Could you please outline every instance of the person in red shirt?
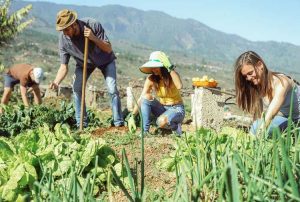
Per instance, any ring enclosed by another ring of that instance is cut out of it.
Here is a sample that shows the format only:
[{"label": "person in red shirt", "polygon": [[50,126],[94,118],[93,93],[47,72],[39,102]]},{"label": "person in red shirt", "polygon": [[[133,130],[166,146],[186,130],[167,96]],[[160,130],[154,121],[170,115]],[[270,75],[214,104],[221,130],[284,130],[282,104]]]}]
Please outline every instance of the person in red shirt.
[{"label": "person in red shirt", "polygon": [[25,106],[28,107],[29,105],[28,99],[26,95],[27,91],[27,88],[32,88],[34,96],[34,100],[35,104],[41,104],[42,102],[40,90],[39,85],[41,81],[43,78],[43,70],[39,67],[35,67],[31,65],[27,64],[16,64],[9,68],[7,72],[4,76],[4,90],[3,95],[1,100],[1,104],[7,105],[8,103],[13,89],[16,84],[20,83],[20,90],[22,99]]}]

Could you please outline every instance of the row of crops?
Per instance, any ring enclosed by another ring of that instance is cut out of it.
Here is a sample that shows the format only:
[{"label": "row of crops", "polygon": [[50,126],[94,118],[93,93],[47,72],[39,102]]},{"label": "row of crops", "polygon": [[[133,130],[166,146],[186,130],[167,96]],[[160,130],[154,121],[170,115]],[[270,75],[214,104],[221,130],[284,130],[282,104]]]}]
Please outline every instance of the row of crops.
[{"label": "row of crops", "polygon": [[[5,106],[5,114],[0,115],[0,200],[11,201],[37,200],[64,201],[76,200],[78,198],[87,201],[93,200],[98,197],[102,191],[106,189],[107,179],[109,179],[111,168],[114,168],[117,177],[121,177],[126,185],[126,175],[113,149],[101,138],[94,139],[87,131],[92,128],[103,126],[103,124],[93,111],[88,111],[88,117],[90,121],[90,125],[86,132],[78,133],[75,120],[75,111],[72,103],[62,102],[60,106],[45,105],[26,108],[22,105],[10,106]],[[113,182],[109,185],[114,189],[115,186]]]},{"label": "row of crops", "polygon": [[99,193],[99,189],[104,187],[108,177],[110,166],[114,167],[120,177],[122,174],[121,170],[122,166],[118,161],[114,152],[102,139],[93,139],[88,135],[77,136],[72,134],[68,126],[57,124],[52,132],[47,125],[37,129],[24,132],[13,138],[0,138],[0,188],[1,198],[7,201],[22,201],[25,199],[51,200],[56,201],[63,198],[66,202],[77,198],[86,199],[92,199]]},{"label": "row of crops", "polygon": [[[300,128],[291,124],[282,135],[278,130],[270,137],[263,135],[259,138],[253,137],[238,129],[225,127],[218,133],[208,129],[201,129],[195,132],[186,134],[181,138],[175,138],[174,151],[167,157],[161,159],[156,166],[160,169],[169,171],[176,175],[176,183],[173,193],[166,195],[164,191],[158,192],[150,191],[145,187],[144,168],[144,161],[147,161],[147,153],[144,153],[144,138],[140,138],[142,145],[141,157],[137,165],[130,165],[126,153],[131,152],[123,150],[121,160],[117,157],[114,150],[101,138],[94,138],[89,134],[80,134],[76,132],[73,118],[75,113],[72,105],[64,103],[57,108],[44,106],[29,108],[17,106],[6,109],[7,116],[0,116],[0,134],[5,136],[0,137],[0,201],[21,201],[25,200],[44,201],[92,201],[112,199],[113,192],[123,192],[129,201],[268,201],[300,201]],[[91,127],[104,127],[104,123],[100,121],[94,113],[90,111]],[[137,134],[128,134],[134,136]]]},{"label": "row of crops", "polygon": [[[283,133],[276,131],[271,137],[266,134],[262,134],[262,137],[257,138],[235,128],[225,127],[218,134],[211,130],[207,129],[200,129],[194,133],[186,134],[184,138],[177,139],[174,152],[168,157],[164,158],[157,163],[157,167],[176,174],[176,184],[174,187],[174,192],[166,197],[165,192],[151,193],[143,192],[143,179],[141,179],[140,188],[137,188],[136,179],[132,179],[130,185],[130,192],[127,190],[123,190],[130,201],[149,201],[232,201],[236,202],[243,201],[300,201],[300,128],[295,126],[290,125],[287,131]],[[141,175],[143,178],[143,168],[141,168]],[[133,177],[129,174],[129,181]],[[145,154],[145,159],[147,162],[147,154]],[[126,157],[123,152],[124,160]]]},{"label": "row of crops", "polygon": [[[29,129],[34,129],[47,124],[51,130],[54,128],[56,124],[66,124],[73,130],[77,128],[76,124],[75,115],[75,110],[72,103],[68,103],[63,101],[59,106],[54,106],[51,104],[41,105],[27,108],[23,105],[9,106],[3,106],[5,113],[0,116],[0,135],[5,136],[14,136],[20,133]],[[88,119],[90,120],[89,125],[91,127],[99,127],[103,125],[103,124],[93,111],[89,110],[87,111]]]},{"label": "row of crops", "polygon": [[204,200],[213,201],[217,200],[234,201],[300,201],[300,129],[292,126],[284,134],[280,134],[278,130],[272,137],[265,137],[257,138],[233,128],[225,128],[218,134],[211,131],[203,129],[186,137],[184,141],[179,140],[176,145],[177,149],[171,155],[160,162],[159,166],[177,174],[177,183],[176,190],[171,198],[175,201],[196,201],[200,199]]}]

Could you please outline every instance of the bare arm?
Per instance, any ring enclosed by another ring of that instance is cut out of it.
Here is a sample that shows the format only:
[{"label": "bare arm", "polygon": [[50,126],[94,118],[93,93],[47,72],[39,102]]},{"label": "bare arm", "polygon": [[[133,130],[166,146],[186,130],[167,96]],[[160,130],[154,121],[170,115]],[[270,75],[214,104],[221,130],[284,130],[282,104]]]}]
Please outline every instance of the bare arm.
[{"label": "bare arm", "polygon": [[266,126],[268,126],[276,114],[279,112],[280,108],[284,101],[287,93],[292,87],[292,85],[287,78],[283,77],[281,82],[278,78],[275,77],[274,80],[274,94],[273,98],[270,103],[266,112],[265,118],[265,122]]},{"label": "bare arm", "polygon": [[38,85],[33,85],[32,87],[34,96],[34,100],[35,104],[41,104],[42,102],[40,90]]},{"label": "bare arm", "polygon": [[4,90],[3,95],[1,100],[1,104],[6,104],[4,105],[8,104],[10,96],[11,96],[12,89],[7,87],[5,87]]},{"label": "bare arm", "polygon": [[86,27],[84,29],[84,36],[89,38],[89,40],[93,41],[97,46],[98,47],[103,51],[108,53],[112,52],[112,47],[110,43],[104,40],[102,40],[96,37],[92,31],[92,30]]},{"label": "bare arm", "polygon": [[20,84],[20,89],[22,100],[25,106],[28,107],[29,105],[28,99],[26,95],[27,91],[26,87],[25,87],[21,85]]},{"label": "bare arm", "polygon": [[175,85],[177,89],[181,89],[182,87],[182,82],[178,73],[174,70],[173,69],[170,73],[172,79],[174,84]]},{"label": "bare arm", "polygon": [[57,89],[58,87],[58,86],[66,76],[68,72],[68,65],[66,64],[61,64],[56,76],[55,80],[52,82],[51,83],[49,87],[51,89]]}]

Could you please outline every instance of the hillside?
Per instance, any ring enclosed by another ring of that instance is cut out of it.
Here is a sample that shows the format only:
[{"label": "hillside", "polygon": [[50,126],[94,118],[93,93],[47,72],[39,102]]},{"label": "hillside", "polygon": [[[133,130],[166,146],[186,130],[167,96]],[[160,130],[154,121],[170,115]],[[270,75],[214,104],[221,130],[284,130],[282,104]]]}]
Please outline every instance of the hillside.
[{"label": "hillside", "polygon": [[[248,50],[252,50],[256,51],[263,56],[270,68],[279,71],[289,72],[299,77],[300,56],[300,47],[287,43],[280,43],[272,41],[266,42],[256,42],[250,41],[236,35],[227,34],[213,29],[193,19],[179,19],[158,11],[144,11],[133,8],[115,5],[96,7],[65,5],[43,2],[18,1],[14,3],[14,9],[19,8],[30,3],[34,6],[31,15],[36,19],[33,28],[37,30],[49,33],[57,34],[55,30],[55,17],[58,10],[65,8],[69,8],[77,11],[80,17],[84,17],[88,16],[100,20],[107,32],[109,37],[115,44],[124,42],[127,44],[134,44],[138,46],[146,48],[147,54],[151,50],[160,49],[169,51],[194,58],[187,61],[191,64],[200,63],[204,61],[224,67],[232,66],[235,59],[241,52]],[[46,7],[48,12],[44,12]],[[140,53],[133,53],[140,55]]]},{"label": "hillside", "polygon": [[[53,80],[60,65],[58,49],[57,50],[58,42],[58,37],[54,35],[32,30],[27,30],[19,35],[9,46],[2,49],[1,51],[0,60],[4,63],[6,68],[13,64],[20,63],[29,63],[43,67],[46,73],[46,77],[44,83],[45,84]],[[114,49],[117,56],[117,72],[119,80],[119,85],[126,87],[130,81],[139,81],[142,83],[145,75],[140,72],[138,68],[143,63],[148,60],[148,55],[151,50],[146,47],[133,45],[125,42],[119,42],[113,44],[115,48]],[[212,76],[215,75],[216,71],[221,71],[215,67],[208,68],[199,64],[187,65],[181,62],[177,62],[177,71],[181,72],[185,88],[191,89],[191,77],[196,76],[201,76],[205,74]],[[226,81],[230,80],[231,74],[218,74],[216,77],[224,87],[231,87],[232,83]],[[93,85],[95,85],[103,87],[104,80],[99,70],[93,75],[94,79],[90,79],[89,82],[93,81]],[[74,71],[75,63],[71,58],[69,68],[70,66],[69,74],[62,84],[67,85],[71,85],[72,79],[72,75]],[[181,56],[174,52],[174,58],[176,59],[181,58],[182,62],[189,59],[187,57]],[[225,71],[229,72],[231,71],[227,70]]]}]

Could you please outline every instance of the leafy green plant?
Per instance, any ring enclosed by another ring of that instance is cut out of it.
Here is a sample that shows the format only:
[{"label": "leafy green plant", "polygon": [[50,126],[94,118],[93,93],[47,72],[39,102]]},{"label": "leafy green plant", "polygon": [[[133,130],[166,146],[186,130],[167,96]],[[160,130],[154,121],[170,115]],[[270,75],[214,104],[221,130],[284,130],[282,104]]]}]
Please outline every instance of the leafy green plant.
[{"label": "leafy green plant", "polygon": [[9,201],[21,200],[25,198],[43,200],[49,200],[63,199],[66,201],[72,200],[93,199],[101,190],[105,189],[110,167],[114,167],[118,176],[125,172],[120,172],[121,166],[113,149],[108,146],[103,139],[94,139],[87,135],[75,136],[67,125],[56,124],[53,133],[47,125],[33,130],[28,130],[11,139],[0,137],[0,198]]},{"label": "leafy green plant", "polygon": [[[0,116],[0,130],[1,134],[7,136],[12,135],[16,135],[25,130],[37,128],[46,124],[47,124],[49,128],[53,129],[56,124],[68,124],[72,129],[76,129],[75,110],[73,104],[71,103],[62,102],[59,109],[57,109],[51,106],[43,105],[35,106],[27,108],[22,104],[15,106],[5,106],[5,113]],[[95,114],[90,110],[87,111],[89,122],[89,127],[101,126],[102,124]]]},{"label": "leafy green plant", "polygon": [[32,7],[32,5],[29,5],[11,14],[9,13],[9,9],[11,1],[12,0],[5,0],[0,2],[0,47],[6,42],[13,38],[16,34],[20,32],[29,25],[33,21],[32,19],[26,20],[24,22],[24,17],[28,14]]}]

